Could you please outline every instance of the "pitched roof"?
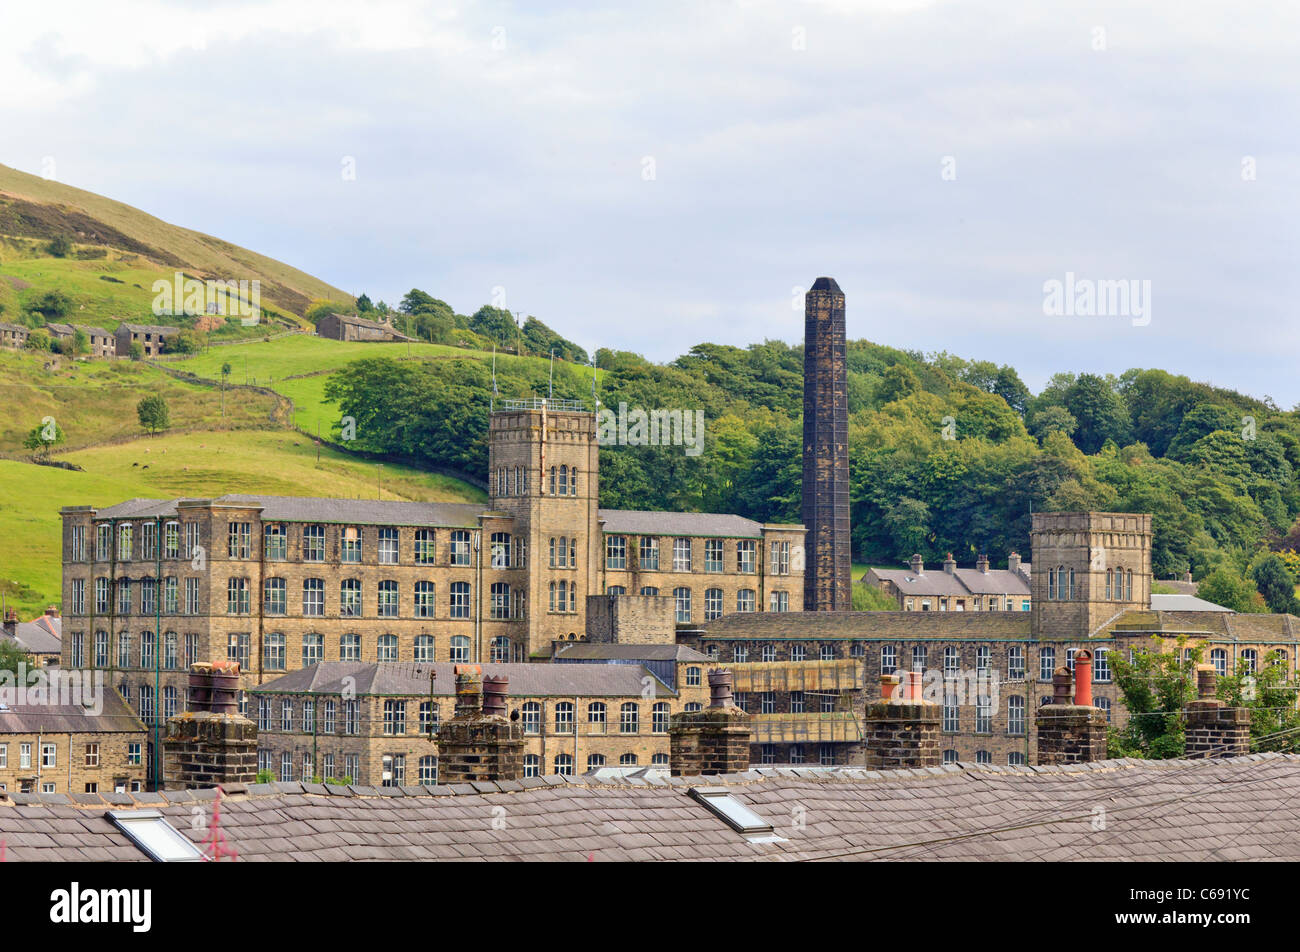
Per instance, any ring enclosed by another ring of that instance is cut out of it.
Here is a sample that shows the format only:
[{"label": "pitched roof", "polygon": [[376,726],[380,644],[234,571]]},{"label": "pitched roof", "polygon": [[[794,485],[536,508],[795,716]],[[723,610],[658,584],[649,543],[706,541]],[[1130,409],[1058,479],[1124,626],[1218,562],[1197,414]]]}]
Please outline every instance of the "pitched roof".
[{"label": "pitched roof", "polygon": [[557,661],[564,661],[620,659],[659,661],[698,662],[707,662],[711,660],[705,655],[686,645],[668,644],[655,644],[645,645],[583,642],[574,642],[556,646],[552,658]]},{"label": "pitched roof", "polygon": [[[325,861],[382,860],[682,861],[915,860],[978,861],[1030,860],[1300,860],[1300,807],[1293,793],[1300,781],[1300,756],[1270,753],[1220,760],[1149,761],[1119,760],[1071,766],[1015,767],[963,764],[882,772],[851,769],[762,768],[720,777],[609,776],[547,777],[435,787],[350,788],[294,783],[230,786],[221,803],[221,831],[240,860]],[[0,829],[10,861],[127,860],[147,859],[103,814],[110,809],[155,808],[183,835],[200,844],[211,831],[191,822],[192,810],[216,799],[215,789],[131,795],[12,795],[0,804]],[[726,794],[773,825],[773,833],[748,839],[688,792],[701,787]],[[482,817],[503,805],[513,820],[500,829],[485,831]],[[1092,823],[1097,803],[1104,803],[1110,822],[1100,831]],[[807,823],[788,824],[794,806],[804,807]]]},{"label": "pitched roof", "polygon": [[921,596],[983,594],[1028,596],[1031,588],[1023,574],[1003,569],[989,569],[986,573],[973,568],[955,568],[951,574],[941,569],[915,573],[909,568],[903,569],[872,568],[867,574],[892,583],[906,596]]},{"label": "pitched roof", "polygon": [[1236,613],[1223,609],[1216,611],[1204,610],[1176,611],[1154,610],[1146,611],[1134,610],[1123,613],[1102,629],[1102,633],[1117,631],[1162,633],[1170,636],[1184,634],[1215,640],[1249,642],[1286,642],[1300,640],[1300,618],[1289,614],[1270,614]]},{"label": "pitched roof", "polygon": [[[146,727],[113,686],[85,684],[80,686],[70,685],[63,697],[57,697],[58,692],[52,686],[45,700],[67,700],[72,703],[16,703],[12,688],[0,693],[0,734],[17,733],[96,733],[144,732]],[[98,711],[79,702],[82,697],[102,698]],[[51,672],[56,686],[65,676],[56,670]]]},{"label": "pitched roof", "polygon": [[[358,695],[415,695],[449,697],[455,694],[455,665],[451,663],[340,662],[319,662],[287,674],[252,689],[252,693],[305,693],[340,694],[346,685]],[[481,666],[484,675],[508,676],[510,698],[541,697],[640,697],[648,677],[655,696],[674,696],[674,692],[640,665],[518,664],[485,664]]]},{"label": "pitched roof", "polygon": [[[226,494],[207,500],[215,505],[262,507],[262,520],[306,523],[323,522],[340,522],[371,525],[405,525],[451,527],[474,527],[478,516],[488,510],[484,504],[466,503],[360,500],[319,497],[298,497],[251,494]],[[133,499],[96,511],[97,519],[129,519],[175,516],[178,503],[188,501],[186,496],[171,500]]]},{"label": "pitched roof", "polygon": [[1160,611],[1197,612],[1232,612],[1232,610],[1197,597],[1192,594],[1164,594],[1154,593],[1150,595],[1152,609]]},{"label": "pitched roof", "polygon": [[164,334],[179,333],[182,329],[181,327],[169,325],[149,325],[126,323],[124,322],[119,325],[119,330],[124,328],[128,331],[134,333],[147,333]]},{"label": "pitched roof", "polygon": [[761,612],[728,614],[699,626],[704,638],[733,639],[752,639],[775,638],[791,640],[899,638],[911,640],[928,639],[956,639],[1029,638],[1032,613],[1023,611],[969,612],[921,612],[879,611],[875,612]]},{"label": "pitched roof", "polygon": [[659,535],[727,537],[734,538],[761,538],[763,524],[737,515],[725,514],[599,509],[599,518],[605,522],[605,532],[612,533]]},{"label": "pitched roof", "polygon": [[[19,622],[15,627],[14,639],[19,646],[32,653],[39,654],[58,654],[61,650],[61,618],[57,616],[42,615],[30,622]],[[1,630],[0,637],[6,637]]]}]

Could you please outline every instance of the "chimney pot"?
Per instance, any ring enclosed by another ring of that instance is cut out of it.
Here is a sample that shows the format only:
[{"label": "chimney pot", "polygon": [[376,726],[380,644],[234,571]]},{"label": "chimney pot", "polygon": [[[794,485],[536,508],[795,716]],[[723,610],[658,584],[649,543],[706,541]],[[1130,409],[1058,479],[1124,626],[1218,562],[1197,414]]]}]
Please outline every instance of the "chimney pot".
[{"label": "chimney pot", "polygon": [[483,707],[483,679],[480,666],[475,664],[457,664],[454,668],[456,698],[455,705],[455,717],[480,713]]},{"label": "chimney pot", "polygon": [[1071,703],[1073,678],[1067,666],[1062,665],[1056,668],[1053,674],[1053,704],[1060,705],[1067,705]]},{"label": "chimney pot", "polygon": [[1217,671],[1213,664],[1198,664],[1197,669],[1197,687],[1199,700],[1213,700],[1217,695]]},{"label": "chimney pot", "polygon": [[987,553],[980,553],[977,558],[976,568],[983,574],[987,574],[990,565]]},{"label": "chimney pot", "polygon": [[883,674],[880,676],[881,700],[889,700],[895,697],[899,693],[901,682],[901,677],[897,674]]},{"label": "chimney pot", "polygon": [[734,706],[733,695],[733,687],[734,683],[733,672],[729,669],[717,669],[709,672],[708,679],[710,690],[710,708],[724,708]]},{"label": "chimney pot", "polygon": [[1075,682],[1074,701],[1075,705],[1089,707],[1093,706],[1092,695],[1092,652],[1086,648],[1077,652],[1075,659]]},{"label": "chimney pot", "polygon": [[485,715],[507,717],[507,700],[509,692],[509,676],[501,675],[499,676],[484,676],[483,681],[483,699],[482,710]]}]

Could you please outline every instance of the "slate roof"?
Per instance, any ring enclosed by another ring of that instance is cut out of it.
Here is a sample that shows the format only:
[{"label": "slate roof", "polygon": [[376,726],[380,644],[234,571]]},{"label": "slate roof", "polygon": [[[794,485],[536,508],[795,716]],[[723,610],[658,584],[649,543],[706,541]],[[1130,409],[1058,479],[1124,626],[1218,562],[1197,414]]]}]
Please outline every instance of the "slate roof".
[{"label": "slate roof", "polygon": [[[433,696],[448,697],[455,694],[454,663],[331,662],[326,661],[291,672],[250,690],[254,693],[305,693],[340,694],[346,683],[359,695],[430,695],[430,670],[435,672],[432,688]],[[535,663],[481,664],[483,675],[508,676],[510,698],[537,697],[641,697],[646,678],[650,678],[655,697],[675,696],[675,692],[640,665],[556,665]]]},{"label": "slate roof", "polygon": [[986,573],[972,568],[955,568],[951,574],[941,569],[916,574],[910,568],[904,569],[873,568],[867,574],[891,582],[906,596],[988,594],[1007,594],[1025,596],[1031,594],[1027,579],[1020,573],[1002,569],[989,569]]},{"label": "slate roof", "polygon": [[[227,787],[221,805],[221,830],[240,861],[465,860],[671,861],[928,860],[999,861],[1300,860],[1300,756],[1270,753],[1213,761],[1112,761],[1072,766],[1016,767],[964,764],[880,773],[853,769],[760,768],[725,777],[556,776],[448,787],[346,788],[290,783]],[[191,823],[192,810],[216,799],[215,789],[135,795],[12,795],[0,804],[0,829],[10,861],[146,860],[104,815],[108,809],[158,808],[182,834],[199,844],[210,832]],[[695,787],[722,789],[772,824],[775,838],[753,843],[688,794]],[[1105,807],[1105,829],[1096,829],[1097,806]]]},{"label": "slate roof", "polygon": [[[450,527],[473,527],[479,515],[489,510],[483,504],[463,503],[362,500],[320,497],[298,497],[249,494],[226,494],[209,499],[213,504],[235,506],[262,506],[262,520],[307,523],[342,523],[373,525],[404,525]],[[177,503],[186,501],[187,496],[166,500],[136,498],[97,511],[96,519],[126,519],[176,516]]]},{"label": "slate roof", "polygon": [[1160,610],[1144,611],[1136,610],[1123,613],[1102,630],[1161,632],[1169,635],[1186,634],[1221,641],[1258,642],[1294,642],[1300,639],[1300,617],[1288,614],[1270,614],[1236,613],[1223,609],[1216,611],[1168,611]]},{"label": "slate roof", "polygon": [[[598,517],[605,522],[604,531],[608,533],[680,536],[699,536],[741,538],[761,538],[763,524],[737,515],[726,514],[623,510],[601,508]],[[667,556],[671,562],[671,552]],[[662,560],[666,553],[661,553]]]},{"label": "slate roof", "polygon": [[705,655],[686,645],[651,644],[647,645],[580,642],[575,642],[557,646],[552,657],[556,660],[596,660],[619,659],[688,662],[707,662],[711,660]]},{"label": "slate roof", "polygon": [[[144,732],[147,728],[114,688],[105,684],[102,693],[102,707],[98,714],[78,703],[60,704],[18,704],[6,693],[0,693],[0,735],[16,733],[95,733]],[[83,695],[78,691],[71,699],[75,700]]]},{"label": "slate roof", "polygon": [[[30,622],[19,622],[16,626],[13,638],[20,647],[33,654],[59,654],[61,650],[61,618],[57,616],[42,615]],[[9,637],[1,628],[0,639]]]},{"label": "slate roof", "polygon": [[1197,597],[1191,594],[1162,594],[1154,593],[1150,596],[1152,609],[1160,611],[1195,612],[1221,612],[1232,613],[1232,610]]},{"label": "slate roof", "polygon": [[911,640],[935,639],[1028,638],[1031,632],[1031,613],[1022,611],[977,612],[923,612],[878,611],[874,612],[772,612],[732,613],[698,627],[704,638],[736,640],[772,638],[792,640],[900,638]]}]

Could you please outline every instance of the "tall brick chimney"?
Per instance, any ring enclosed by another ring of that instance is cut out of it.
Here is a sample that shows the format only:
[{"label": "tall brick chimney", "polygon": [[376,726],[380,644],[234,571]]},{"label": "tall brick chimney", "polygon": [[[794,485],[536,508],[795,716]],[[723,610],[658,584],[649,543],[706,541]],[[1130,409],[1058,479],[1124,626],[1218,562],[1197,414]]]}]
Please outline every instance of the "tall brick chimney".
[{"label": "tall brick chimney", "polygon": [[253,783],[257,778],[257,724],[238,713],[237,695],[240,669],[237,662],[224,660],[210,663],[202,662],[191,665],[186,711],[168,719],[163,744],[163,784],[168,789],[209,787],[230,783]]},{"label": "tall brick chimney", "polygon": [[1228,708],[1225,702],[1216,697],[1217,673],[1212,664],[1202,664],[1197,667],[1198,699],[1189,703],[1186,712],[1186,757],[1191,758],[1226,758],[1249,753],[1251,719],[1249,708]]},{"label": "tall brick chimney", "polygon": [[804,610],[809,611],[849,611],[851,607],[849,479],[845,296],[834,279],[820,276],[805,296],[804,406],[803,425],[802,503],[801,515],[806,534]]},{"label": "tall brick chimney", "polygon": [[733,673],[727,669],[709,671],[708,678],[711,698],[709,706],[701,711],[680,713],[673,716],[670,723],[670,773],[675,776],[713,775],[742,772],[750,768],[751,717],[733,702]]},{"label": "tall brick chimney", "polygon": [[947,552],[943,565],[944,573],[951,575],[955,574],[956,562],[951,552]]},{"label": "tall brick chimney", "polygon": [[922,556],[918,553],[913,555],[910,560],[910,568],[913,574],[919,576],[924,574],[924,564]]},{"label": "tall brick chimney", "polygon": [[455,668],[456,696],[454,717],[440,726],[438,736],[440,782],[448,784],[481,781],[515,780],[523,775],[523,741],[522,725],[506,717],[508,677],[482,677],[480,665],[458,664]]},{"label": "tall brick chimney", "polygon": [[980,553],[977,558],[976,564],[976,568],[980,573],[985,574],[989,571],[990,563],[987,553]]},{"label": "tall brick chimney", "polygon": [[18,617],[16,611],[10,607],[4,610],[3,626],[4,632],[10,636],[16,635],[16,628],[18,621]]},{"label": "tall brick chimney", "polygon": [[940,705],[922,698],[922,672],[905,672],[906,682],[896,675],[881,675],[881,700],[867,704],[864,729],[864,743],[867,768],[875,770],[938,766],[941,760],[940,743]]},{"label": "tall brick chimney", "polygon": [[1107,723],[1105,713],[1092,705],[1091,683],[1092,651],[1082,648],[1075,656],[1075,676],[1064,666],[1058,667],[1053,674],[1053,698],[1051,703],[1040,707],[1036,713],[1038,765],[1103,761],[1107,755]]}]

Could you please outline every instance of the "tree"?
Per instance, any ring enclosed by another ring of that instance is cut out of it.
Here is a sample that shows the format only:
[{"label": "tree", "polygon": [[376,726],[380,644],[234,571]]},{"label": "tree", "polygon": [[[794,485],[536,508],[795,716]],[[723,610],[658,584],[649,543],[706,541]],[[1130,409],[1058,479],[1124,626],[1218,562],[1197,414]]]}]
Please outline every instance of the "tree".
[{"label": "tree", "polygon": [[1084,453],[1097,453],[1108,439],[1121,446],[1129,441],[1131,426],[1126,405],[1107,378],[1091,374],[1081,374],[1064,395],[1064,405],[1077,421],[1078,427],[1074,435],[1074,441]]},{"label": "tree", "polygon": [[1251,711],[1251,748],[1257,751],[1295,752],[1300,749],[1300,709],[1296,708],[1297,682],[1288,679],[1287,662],[1279,652],[1271,651],[1265,657],[1255,673],[1251,673],[1240,666],[1237,674],[1218,678],[1217,695],[1230,707],[1244,707]]},{"label": "tree", "polygon": [[31,672],[36,666],[33,658],[14,641],[7,639],[0,639],[0,671],[10,672],[16,679],[21,668]]},{"label": "tree", "polygon": [[1295,594],[1295,581],[1283,561],[1278,555],[1271,553],[1255,565],[1251,573],[1257,589],[1272,612],[1281,614],[1285,613],[1300,614],[1300,607]]},{"label": "tree", "polygon": [[48,417],[30,431],[24,439],[23,446],[44,458],[48,459],[51,449],[55,446],[65,442],[65,435],[52,416]]},{"label": "tree", "polygon": [[163,397],[157,394],[153,394],[143,398],[137,405],[137,413],[140,424],[154,435],[161,430],[167,429],[170,425],[168,405]]},{"label": "tree", "polygon": [[314,299],[304,314],[304,318],[314,325],[327,315],[336,313],[343,314],[351,313],[354,309],[351,305],[327,299]]},{"label": "tree", "polygon": [[161,350],[166,353],[183,354],[196,354],[201,352],[203,347],[202,340],[196,332],[186,329],[166,339],[163,344]]},{"label": "tree", "polygon": [[71,241],[67,235],[58,235],[51,240],[46,247],[48,252],[52,257],[64,258],[68,257],[73,251],[73,246]]},{"label": "tree", "polygon": [[43,328],[36,328],[30,332],[24,345],[26,349],[43,352],[50,352],[53,348],[53,343],[50,333]]},{"label": "tree", "polygon": [[359,315],[366,314],[375,309],[369,297],[364,292],[356,299],[356,310]]},{"label": "tree", "polygon": [[27,310],[34,314],[39,314],[46,322],[62,318],[69,314],[73,306],[73,302],[70,296],[60,290],[56,289],[48,291],[27,306]]},{"label": "tree", "polygon": [[144,352],[142,344],[138,341],[131,341],[129,347],[129,356],[132,361],[138,361],[142,360],[144,356]]},{"label": "tree", "polygon": [[1078,422],[1075,418],[1065,407],[1054,405],[1045,408],[1034,414],[1028,428],[1032,434],[1041,440],[1050,432],[1059,432],[1071,438],[1078,428]]},{"label": "tree", "polygon": [[1111,757],[1133,757],[1147,759],[1167,759],[1181,757],[1185,751],[1185,723],[1183,713],[1188,703],[1196,698],[1194,673],[1202,655],[1199,648],[1193,649],[1185,660],[1181,658],[1185,639],[1179,639],[1177,652],[1160,652],[1153,639],[1152,647],[1135,649],[1131,662],[1120,650],[1108,653],[1116,684],[1130,717],[1124,727],[1109,729],[1108,752]]},{"label": "tree", "polygon": [[71,356],[80,356],[85,354],[89,351],[90,343],[89,337],[83,329],[79,328],[75,328],[71,345]]},{"label": "tree", "polygon": [[1210,602],[1238,612],[1254,612],[1254,601],[1260,598],[1253,584],[1226,567],[1220,567],[1212,572],[1199,582],[1197,593],[1198,597]]}]

